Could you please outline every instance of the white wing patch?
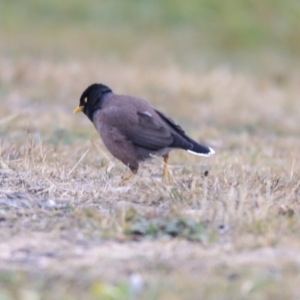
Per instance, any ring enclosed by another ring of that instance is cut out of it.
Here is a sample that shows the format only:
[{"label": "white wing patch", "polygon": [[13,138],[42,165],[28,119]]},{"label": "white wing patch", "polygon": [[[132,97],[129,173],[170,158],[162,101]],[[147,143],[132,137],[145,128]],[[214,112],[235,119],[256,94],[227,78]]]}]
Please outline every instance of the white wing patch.
[{"label": "white wing patch", "polygon": [[146,116],[152,117],[152,114],[149,112],[148,111],[144,111],[143,114],[148,115]]}]

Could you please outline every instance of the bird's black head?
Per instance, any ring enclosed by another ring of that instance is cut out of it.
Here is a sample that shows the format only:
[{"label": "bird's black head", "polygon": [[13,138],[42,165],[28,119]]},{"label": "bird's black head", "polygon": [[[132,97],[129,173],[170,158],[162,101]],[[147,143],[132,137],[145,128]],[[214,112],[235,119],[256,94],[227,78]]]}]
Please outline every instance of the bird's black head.
[{"label": "bird's black head", "polygon": [[80,98],[79,106],[73,111],[73,113],[77,113],[83,111],[88,118],[92,121],[93,121],[93,115],[96,110],[101,109],[103,98],[104,95],[113,91],[108,87],[102,84],[92,84],[83,92]]}]

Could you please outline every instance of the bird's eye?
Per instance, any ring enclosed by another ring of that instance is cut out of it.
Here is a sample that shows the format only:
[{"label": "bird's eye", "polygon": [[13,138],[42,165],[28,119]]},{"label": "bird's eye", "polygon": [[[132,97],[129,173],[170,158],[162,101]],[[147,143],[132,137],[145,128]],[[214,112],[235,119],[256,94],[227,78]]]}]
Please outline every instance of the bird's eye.
[{"label": "bird's eye", "polygon": [[84,100],[85,104],[86,103],[88,102],[88,98],[86,97]]}]

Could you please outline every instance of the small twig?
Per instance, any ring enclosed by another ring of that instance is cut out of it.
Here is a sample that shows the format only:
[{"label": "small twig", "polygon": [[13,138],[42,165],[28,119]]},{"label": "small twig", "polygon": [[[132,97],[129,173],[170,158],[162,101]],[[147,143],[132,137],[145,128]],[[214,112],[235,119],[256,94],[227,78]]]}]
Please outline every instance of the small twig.
[{"label": "small twig", "polygon": [[10,115],[0,120],[0,125],[2,125],[11,121],[19,116],[19,114],[14,114]]},{"label": "small twig", "polygon": [[72,175],[71,174],[76,168],[84,158],[89,151],[89,149],[87,149],[78,161],[69,172],[67,175],[68,176]]},{"label": "small twig", "polygon": [[58,186],[48,178],[42,174],[42,177],[49,183],[50,183],[51,186],[56,188],[57,190],[58,188]]},{"label": "small twig", "polygon": [[291,169],[290,176],[290,180],[292,180],[294,174],[295,160],[296,159],[293,159]]}]

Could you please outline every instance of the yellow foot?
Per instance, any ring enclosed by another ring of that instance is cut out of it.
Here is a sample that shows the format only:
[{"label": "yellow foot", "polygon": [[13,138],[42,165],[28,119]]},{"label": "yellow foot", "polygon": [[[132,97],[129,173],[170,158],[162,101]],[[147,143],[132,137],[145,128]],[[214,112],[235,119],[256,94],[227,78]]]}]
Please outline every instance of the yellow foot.
[{"label": "yellow foot", "polygon": [[128,174],[122,178],[122,180],[117,184],[120,185],[121,185],[128,180],[134,175],[134,173],[130,173]]},{"label": "yellow foot", "polygon": [[169,154],[168,156],[168,154],[164,156],[163,157],[164,161],[163,170],[163,181],[167,183],[171,182],[170,181],[170,176],[167,163],[168,163]]}]

